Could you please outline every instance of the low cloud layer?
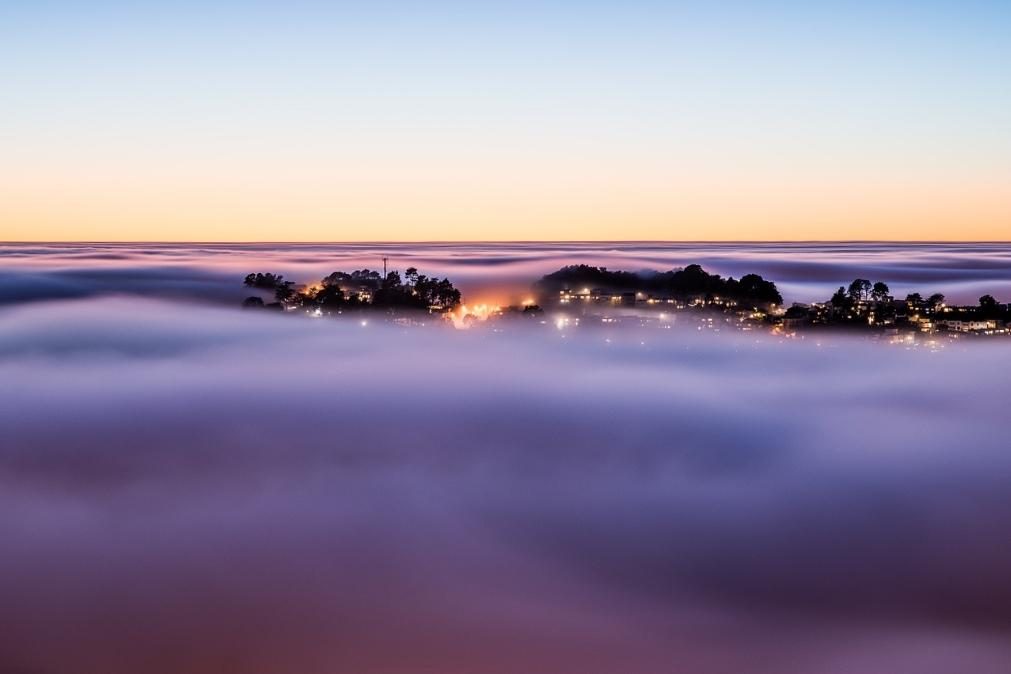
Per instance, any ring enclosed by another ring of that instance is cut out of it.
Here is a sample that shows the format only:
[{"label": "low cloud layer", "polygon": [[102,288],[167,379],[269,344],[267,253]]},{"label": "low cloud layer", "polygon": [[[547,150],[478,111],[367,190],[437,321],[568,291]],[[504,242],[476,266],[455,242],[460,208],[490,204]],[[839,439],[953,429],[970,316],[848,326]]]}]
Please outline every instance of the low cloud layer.
[{"label": "low cloud layer", "polygon": [[382,257],[389,257],[392,268],[403,269],[413,265],[429,275],[449,276],[470,300],[514,301],[528,293],[533,280],[566,264],[585,263],[626,270],[667,269],[697,263],[723,276],[757,273],[778,283],[787,302],[826,300],[836,288],[858,277],[887,282],[898,297],[910,292],[945,293],[951,301],[973,303],[987,292],[1004,301],[1011,301],[1011,251],[1006,244],[893,244],[883,243],[753,244],[589,243],[472,244],[58,244],[0,244],[0,305],[51,299],[69,299],[118,293],[233,304],[245,296],[240,280],[251,271],[279,272],[296,281],[314,281],[337,269],[382,268]]},{"label": "low cloud layer", "polygon": [[676,331],[566,332],[548,328],[456,331],[321,320],[121,297],[23,305],[0,310],[0,539],[0,672],[377,672],[777,672],[857,674],[872,671],[1004,673],[1011,658],[1011,456],[1007,452],[1006,408],[1011,382],[999,373],[1008,353],[1001,343],[916,352],[860,341],[788,342],[742,335],[699,335]]}]

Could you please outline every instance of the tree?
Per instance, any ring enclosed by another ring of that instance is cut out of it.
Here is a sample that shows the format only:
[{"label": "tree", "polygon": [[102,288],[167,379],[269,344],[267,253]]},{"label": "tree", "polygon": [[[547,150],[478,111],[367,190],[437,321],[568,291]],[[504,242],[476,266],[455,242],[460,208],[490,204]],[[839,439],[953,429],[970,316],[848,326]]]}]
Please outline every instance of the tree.
[{"label": "tree", "polygon": [[915,308],[920,308],[923,303],[922,296],[918,293],[911,293],[906,296],[905,301],[910,307]]},{"label": "tree", "polygon": [[847,292],[850,298],[855,302],[859,302],[868,298],[872,290],[872,285],[870,281],[865,279],[855,279],[850,285]]},{"label": "tree", "polygon": [[1000,314],[1000,307],[996,299],[988,294],[979,298],[979,305],[981,313],[985,317],[995,317]]},{"label": "tree", "polygon": [[435,301],[429,303],[443,309],[450,310],[460,304],[462,298],[459,290],[455,288],[447,278],[444,278],[437,283],[433,294],[431,298]]},{"label": "tree", "polygon": [[380,287],[382,279],[380,273],[367,269],[355,270],[350,273],[340,271],[334,272],[322,279],[322,285],[327,286],[332,285],[339,286],[346,290],[357,290],[362,287],[364,287],[374,290]]},{"label": "tree", "polygon": [[244,285],[267,289],[273,289],[285,283],[283,275],[277,275],[270,273],[256,273],[247,275],[244,280]]},{"label": "tree", "polygon": [[832,297],[830,302],[834,308],[841,309],[845,308],[850,304],[851,300],[844,287],[840,286]]},{"label": "tree", "polygon": [[[750,300],[752,304],[778,305],[782,304],[783,300],[774,282],[768,281],[755,274],[745,274],[738,283],[737,291],[729,294],[732,296],[736,295],[735,299],[741,299]],[[731,278],[726,285],[730,286]]]},{"label": "tree", "polygon": [[278,283],[275,287],[275,299],[279,302],[284,303],[290,301],[296,294],[294,287],[294,283],[289,281],[284,281]]},{"label": "tree", "polygon": [[323,310],[330,311],[339,311],[347,304],[347,300],[343,291],[340,287],[333,285],[326,285],[318,291],[313,299],[316,305]]},{"label": "tree", "polygon": [[878,303],[882,303],[890,300],[889,289],[885,283],[879,281],[874,283],[871,292],[871,296],[874,301]]},{"label": "tree", "polygon": [[783,317],[788,319],[807,318],[811,312],[807,306],[798,304],[794,304],[786,310]]},{"label": "tree", "polygon": [[382,286],[383,289],[393,289],[402,287],[403,283],[400,275],[398,271],[394,270],[389,272],[383,281]]},{"label": "tree", "polygon": [[[244,306],[267,306],[271,308],[298,307],[323,310],[329,313],[339,313],[343,310],[370,306],[389,309],[451,310],[461,302],[461,294],[448,279],[431,278],[420,274],[416,268],[412,267],[406,271],[406,284],[398,271],[391,271],[383,278],[379,272],[364,269],[351,272],[336,271],[323,278],[321,284],[308,286],[296,292],[294,282],[286,281],[280,275],[257,273],[245,276],[245,285],[274,290],[278,305],[258,305],[248,299]],[[364,289],[372,292],[364,295],[365,299],[360,298],[360,292]]]},{"label": "tree", "polygon": [[935,293],[929,297],[927,301],[927,305],[934,311],[938,311],[945,302],[945,296],[940,293]]},{"label": "tree", "polygon": [[756,274],[746,274],[739,280],[708,273],[699,264],[692,264],[680,269],[665,271],[644,270],[636,272],[613,271],[606,268],[582,264],[567,266],[544,276],[535,285],[536,293],[544,299],[556,298],[560,292],[572,289],[596,289],[612,293],[641,292],[676,298],[686,301],[701,298],[711,298],[718,297],[722,300],[734,300],[730,304],[760,307],[782,304],[783,300],[774,282],[766,280]]},{"label": "tree", "polygon": [[294,287],[294,283],[290,281],[285,281],[283,275],[277,275],[270,273],[258,273],[248,274],[244,279],[244,285],[274,291],[277,302],[284,303],[290,301],[295,294]]}]

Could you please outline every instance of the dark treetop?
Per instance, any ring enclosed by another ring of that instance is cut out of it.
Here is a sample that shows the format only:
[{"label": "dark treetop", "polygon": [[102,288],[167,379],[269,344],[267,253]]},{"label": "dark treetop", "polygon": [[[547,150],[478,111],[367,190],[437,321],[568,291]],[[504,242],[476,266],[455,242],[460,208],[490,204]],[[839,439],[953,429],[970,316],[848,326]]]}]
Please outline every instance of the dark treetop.
[{"label": "dark treetop", "polygon": [[398,271],[389,272],[384,278],[379,272],[366,269],[349,272],[333,272],[317,284],[301,287],[279,275],[259,273],[246,275],[244,282],[246,286],[273,291],[276,302],[272,305],[264,305],[261,297],[250,297],[242,304],[247,307],[272,306],[276,308],[299,307],[309,310],[318,309],[325,313],[338,313],[344,310],[373,308],[390,310],[407,309],[443,312],[452,310],[461,302],[461,294],[447,278],[440,279],[419,274],[416,268],[407,268],[403,279]]},{"label": "dark treetop", "polygon": [[980,296],[978,305],[948,306],[944,295],[939,293],[925,297],[917,292],[907,294],[904,299],[893,298],[887,283],[857,278],[847,286],[841,286],[826,302],[811,304],[793,304],[783,316],[792,326],[815,325],[868,328],[890,328],[929,331],[939,328],[951,328],[953,323],[970,322],[977,324],[967,329],[973,331],[996,331],[1000,334],[1006,334],[1005,327],[1011,320],[1011,306],[999,302],[990,294]]},{"label": "dark treetop", "polygon": [[732,277],[726,278],[706,272],[700,265],[693,264],[681,269],[666,271],[613,271],[606,268],[581,264],[567,266],[543,277],[536,285],[536,289],[546,298],[556,297],[559,292],[569,289],[588,288],[616,292],[633,292],[674,298],[685,301],[719,298],[733,301],[740,305],[768,308],[782,303],[782,298],[774,282],[766,280],[755,274],[748,274],[737,280]]}]

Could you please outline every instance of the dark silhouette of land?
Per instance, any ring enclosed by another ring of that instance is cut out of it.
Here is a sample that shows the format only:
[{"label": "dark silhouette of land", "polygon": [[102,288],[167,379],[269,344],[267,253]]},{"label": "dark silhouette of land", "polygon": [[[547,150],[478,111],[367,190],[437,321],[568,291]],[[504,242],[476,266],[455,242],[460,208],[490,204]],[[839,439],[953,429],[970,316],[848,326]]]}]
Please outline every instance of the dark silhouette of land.
[{"label": "dark silhouette of land", "polygon": [[686,306],[705,306],[715,308],[739,308],[770,310],[782,304],[783,299],[774,283],[754,274],[748,274],[738,279],[708,273],[700,265],[692,264],[680,269],[665,271],[616,271],[582,264],[564,267],[540,279],[534,286],[543,303],[566,302],[575,299],[616,302],[630,304],[643,299]]},{"label": "dark silhouette of land", "polygon": [[840,286],[830,299],[824,302],[809,304],[793,304],[782,316],[782,325],[790,329],[823,326],[857,329],[906,331],[931,333],[937,331],[979,334],[1008,334],[1008,327],[1011,322],[1011,305],[1001,304],[990,294],[980,296],[978,305],[951,306],[942,293],[935,293],[926,298],[920,293],[909,293],[903,300],[893,297],[887,284],[858,278],[846,286]]},{"label": "dark silhouette of land", "polygon": [[446,277],[441,279],[420,274],[416,268],[412,267],[405,271],[403,278],[398,271],[392,271],[383,276],[380,272],[365,269],[349,272],[335,271],[314,285],[299,286],[280,275],[269,273],[253,273],[245,276],[245,286],[273,292],[275,302],[267,304],[258,296],[249,297],[242,303],[245,308],[301,309],[329,314],[368,309],[392,311],[412,310],[433,313],[443,313],[451,311],[460,304],[461,294]]},{"label": "dark silhouette of land", "polygon": [[[580,309],[584,318],[600,306],[654,308],[664,312],[697,314],[711,326],[714,314],[724,314],[722,321],[746,330],[764,326],[784,333],[825,327],[881,333],[961,333],[979,335],[1011,335],[1011,305],[1001,304],[990,294],[980,296],[978,306],[949,306],[940,292],[924,298],[920,293],[910,293],[903,299],[894,298],[887,283],[858,278],[837,290],[827,301],[808,304],[795,303],[784,311],[783,299],[774,282],[749,273],[738,279],[711,274],[696,264],[667,271],[622,271],[581,264],[567,266],[542,277],[533,286],[539,302],[517,306],[488,308],[480,317],[541,319],[546,312]],[[245,309],[299,310],[315,315],[374,310],[396,315],[409,312],[448,314],[461,305],[461,292],[446,278],[427,277],[411,266],[402,277],[397,270],[384,274],[374,270],[335,271],[312,285],[299,285],[275,273],[251,273],[244,278],[245,286],[272,293],[274,302],[265,301],[262,296],[250,296],[242,302]],[[458,320],[478,320],[478,315],[454,316]]]}]

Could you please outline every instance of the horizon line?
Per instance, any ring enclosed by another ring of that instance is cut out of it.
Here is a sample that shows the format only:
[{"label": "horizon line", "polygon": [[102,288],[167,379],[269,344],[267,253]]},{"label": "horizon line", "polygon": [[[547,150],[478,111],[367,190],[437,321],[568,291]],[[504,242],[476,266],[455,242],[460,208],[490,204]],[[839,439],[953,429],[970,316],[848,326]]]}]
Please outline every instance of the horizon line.
[{"label": "horizon line", "polygon": [[142,244],[165,245],[376,245],[405,245],[476,244],[493,245],[538,244],[552,245],[559,244],[677,244],[706,245],[723,244],[732,245],[821,244],[917,244],[921,245],[968,244],[1011,244],[1011,239],[805,239],[734,240],[730,239],[562,239],[556,240],[510,239],[487,240],[469,239],[386,240],[179,240],[150,239],[124,240],[68,240],[55,239],[51,240],[0,240],[0,245],[52,245],[57,244],[80,245],[135,245]]}]

